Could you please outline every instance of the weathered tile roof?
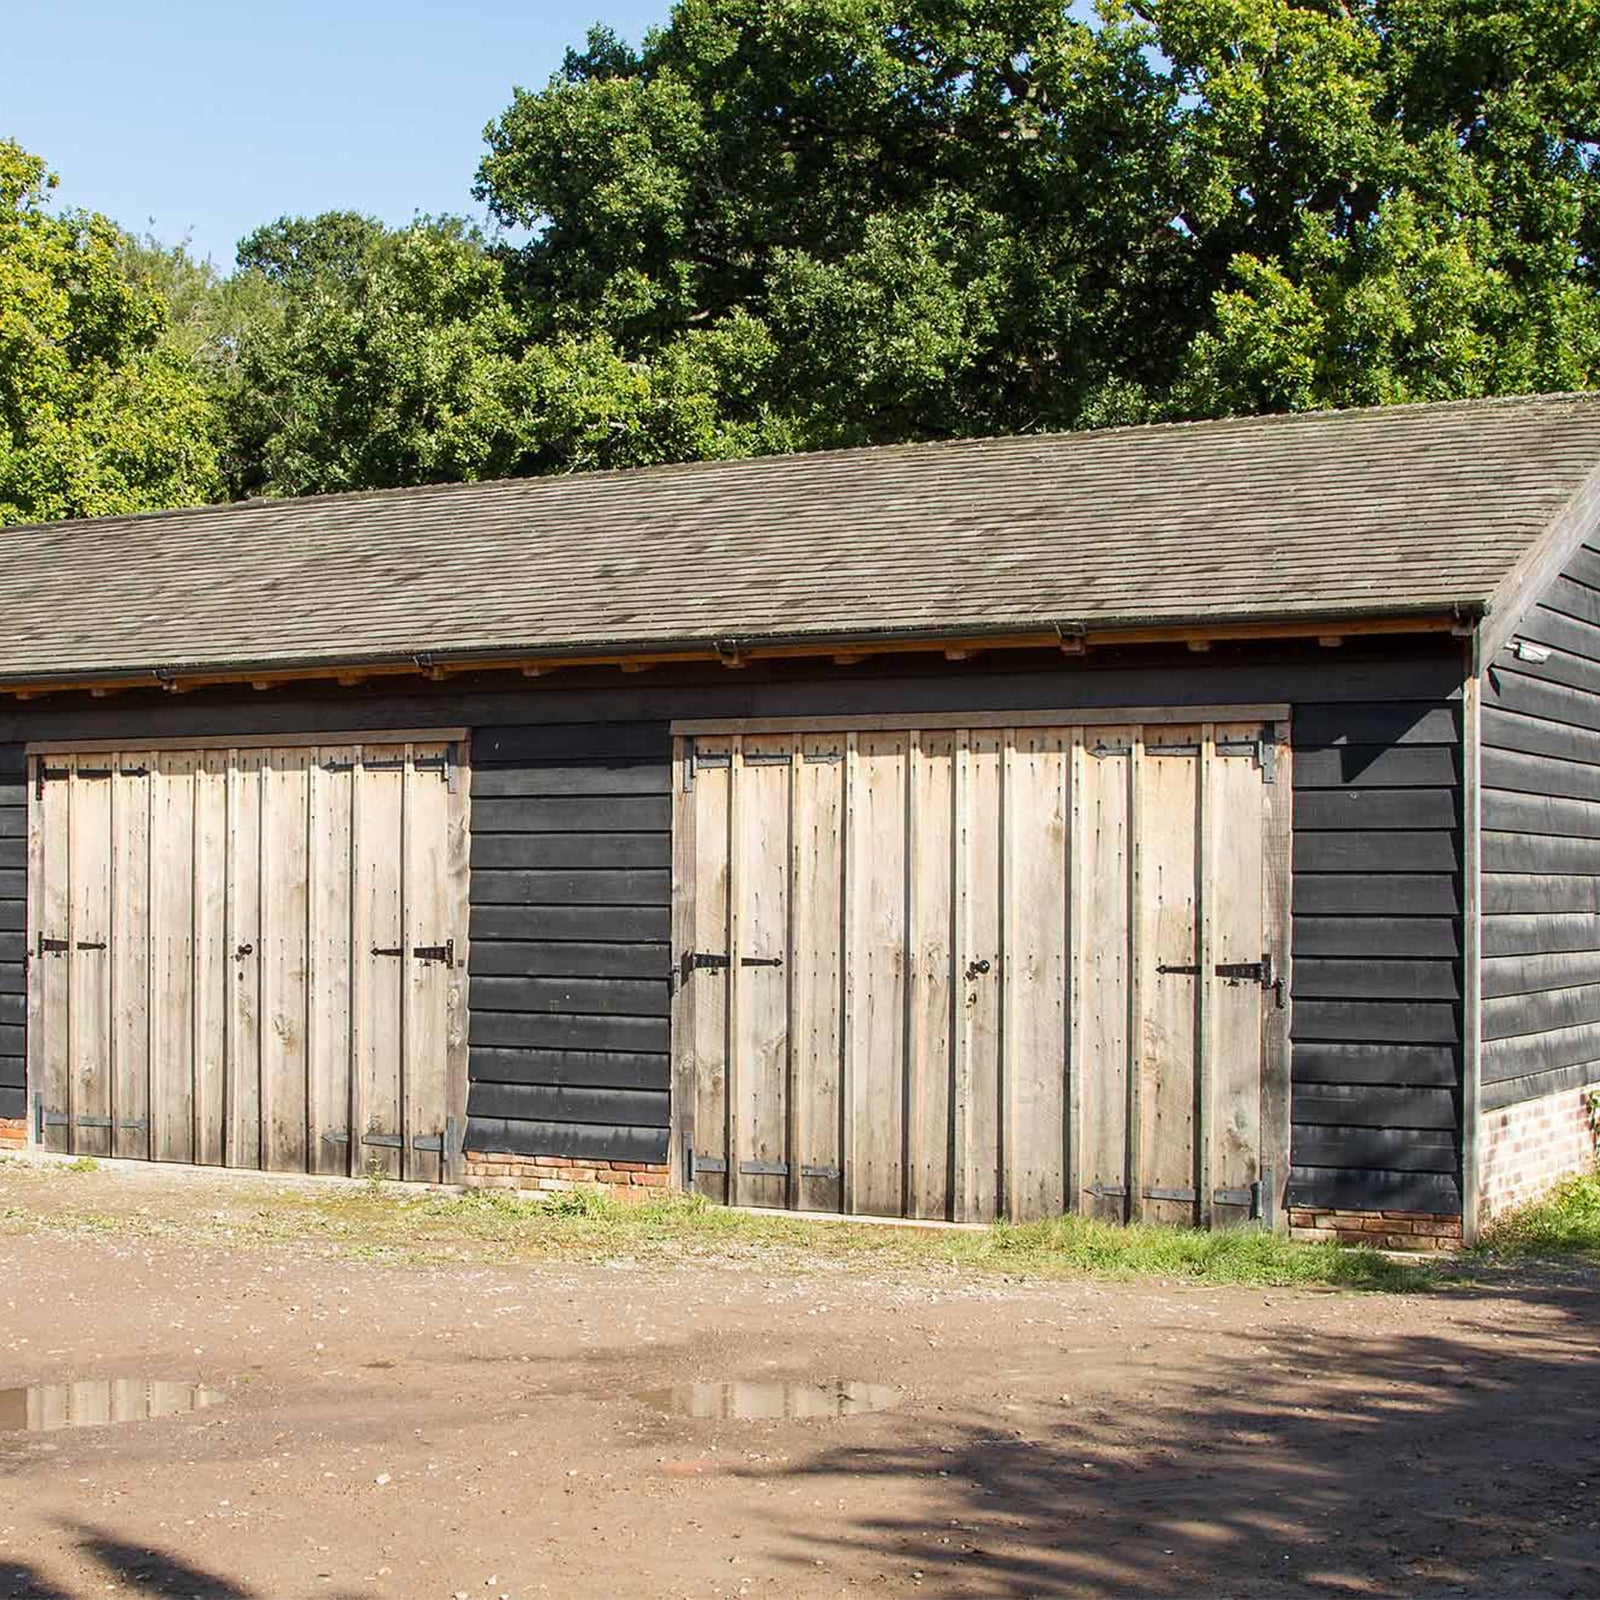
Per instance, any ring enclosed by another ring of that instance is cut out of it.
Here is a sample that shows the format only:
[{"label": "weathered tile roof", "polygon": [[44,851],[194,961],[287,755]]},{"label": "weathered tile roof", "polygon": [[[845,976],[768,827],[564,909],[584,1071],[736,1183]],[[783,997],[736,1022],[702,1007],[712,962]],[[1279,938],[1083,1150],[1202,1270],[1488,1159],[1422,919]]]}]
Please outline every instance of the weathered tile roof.
[{"label": "weathered tile roof", "polygon": [[1600,395],[1564,395],[881,448],[627,471],[258,502],[164,514],[0,529],[0,680],[368,662],[411,658],[663,651],[708,643],[819,642],[1254,619],[1351,618],[1482,607],[1600,465]]}]

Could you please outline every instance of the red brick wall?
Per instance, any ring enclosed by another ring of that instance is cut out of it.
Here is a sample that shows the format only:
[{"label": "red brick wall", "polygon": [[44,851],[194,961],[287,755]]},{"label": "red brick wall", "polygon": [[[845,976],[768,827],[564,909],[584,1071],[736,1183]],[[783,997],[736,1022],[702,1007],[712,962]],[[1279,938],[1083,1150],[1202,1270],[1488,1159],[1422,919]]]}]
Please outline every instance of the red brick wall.
[{"label": "red brick wall", "polygon": [[27,1124],[25,1119],[0,1119],[0,1150],[23,1148],[26,1144],[27,1132]]},{"label": "red brick wall", "polygon": [[1485,1221],[1500,1213],[1539,1198],[1564,1177],[1595,1169],[1596,1134],[1589,1103],[1594,1087],[1569,1090],[1482,1114],[1480,1121],[1480,1218]]},{"label": "red brick wall", "polygon": [[1458,1248],[1462,1241],[1462,1221],[1458,1215],[1396,1211],[1370,1212],[1302,1207],[1290,1209],[1291,1236],[1304,1240],[1368,1245],[1375,1248],[1429,1250]]},{"label": "red brick wall", "polygon": [[470,1186],[540,1192],[561,1192],[598,1187],[618,1198],[647,1199],[669,1186],[668,1167],[654,1164],[555,1156],[529,1156],[467,1149],[465,1182]]}]

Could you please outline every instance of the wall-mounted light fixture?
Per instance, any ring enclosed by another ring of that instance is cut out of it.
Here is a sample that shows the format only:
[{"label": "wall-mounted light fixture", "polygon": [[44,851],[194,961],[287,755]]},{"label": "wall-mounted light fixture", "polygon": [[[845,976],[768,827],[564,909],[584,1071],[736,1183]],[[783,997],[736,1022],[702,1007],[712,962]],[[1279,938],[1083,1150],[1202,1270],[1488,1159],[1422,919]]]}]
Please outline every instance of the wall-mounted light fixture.
[{"label": "wall-mounted light fixture", "polygon": [[1519,660],[1536,663],[1547,661],[1551,653],[1548,648],[1525,640],[1517,639],[1512,646],[1513,653]]}]

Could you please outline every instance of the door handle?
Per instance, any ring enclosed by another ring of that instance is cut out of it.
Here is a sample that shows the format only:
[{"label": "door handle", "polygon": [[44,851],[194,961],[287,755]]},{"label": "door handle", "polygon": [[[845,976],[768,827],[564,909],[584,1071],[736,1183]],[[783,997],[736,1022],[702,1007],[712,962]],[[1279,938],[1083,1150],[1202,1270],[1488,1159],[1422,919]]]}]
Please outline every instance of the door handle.
[{"label": "door handle", "polygon": [[979,975],[986,974],[991,970],[991,962],[987,959],[981,959],[970,962],[966,968],[965,977],[968,982],[974,981]]}]

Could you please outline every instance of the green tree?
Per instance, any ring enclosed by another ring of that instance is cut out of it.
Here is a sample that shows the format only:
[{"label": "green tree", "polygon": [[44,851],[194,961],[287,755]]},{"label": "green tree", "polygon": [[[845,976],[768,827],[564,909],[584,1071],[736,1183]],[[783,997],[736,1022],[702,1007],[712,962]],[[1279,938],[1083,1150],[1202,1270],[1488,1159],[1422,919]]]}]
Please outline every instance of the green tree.
[{"label": "green tree", "polygon": [[87,213],[52,214],[48,201],[57,181],[42,161],[11,141],[0,141],[0,523],[145,510],[204,501],[220,489],[205,391],[187,360],[162,343],[167,320],[165,300],[128,268],[126,236],[104,217]]}]

